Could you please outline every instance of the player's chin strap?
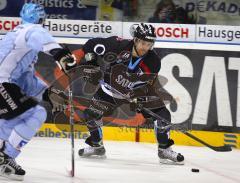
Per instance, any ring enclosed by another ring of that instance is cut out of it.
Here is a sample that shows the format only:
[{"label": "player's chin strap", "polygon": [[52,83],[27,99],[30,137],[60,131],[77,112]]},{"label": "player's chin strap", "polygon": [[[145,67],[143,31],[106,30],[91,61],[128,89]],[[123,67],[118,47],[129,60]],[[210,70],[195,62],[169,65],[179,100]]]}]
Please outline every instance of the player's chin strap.
[{"label": "player's chin strap", "polygon": [[[177,130],[178,130],[189,137],[211,149],[218,152],[225,152],[232,151],[231,147],[227,145],[221,146],[213,146],[202,140],[190,133],[185,130],[187,129],[183,129],[178,123],[178,127]],[[156,119],[158,119],[164,121],[167,126],[167,128],[172,128],[173,126],[177,126],[177,124],[171,124],[170,122],[163,118],[159,115],[153,112],[149,109],[144,107],[141,107],[141,111],[143,111],[147,113]],[[124,98],[131,103],[136,102],[136,100],[130,98],[126,95],[123,94],[114,88],[112,86],[112,90],[120,95]]]}]

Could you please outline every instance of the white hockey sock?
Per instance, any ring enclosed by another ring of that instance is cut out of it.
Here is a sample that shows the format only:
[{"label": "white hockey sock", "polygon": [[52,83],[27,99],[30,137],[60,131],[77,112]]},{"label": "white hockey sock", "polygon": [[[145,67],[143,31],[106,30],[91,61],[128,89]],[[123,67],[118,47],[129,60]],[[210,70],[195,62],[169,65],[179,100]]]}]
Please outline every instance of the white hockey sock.
[{"label": "white hockey sock", "polygon": [[20,151],[21,148],[28,143],[29,140],[25,139],[18,134],[15,130],[13,130],[8,140],[11,145],[15,148]]},{"label": "white hockey sock", "polygon": [[11,134],[7,142],[6,141],[6,146],[4,150],[4,152],[8,155],[13,158],[16,158],[19,154],[21,152],[21,148],[28,143],[29,140],[22,138],[14,129],[11,133]]}]

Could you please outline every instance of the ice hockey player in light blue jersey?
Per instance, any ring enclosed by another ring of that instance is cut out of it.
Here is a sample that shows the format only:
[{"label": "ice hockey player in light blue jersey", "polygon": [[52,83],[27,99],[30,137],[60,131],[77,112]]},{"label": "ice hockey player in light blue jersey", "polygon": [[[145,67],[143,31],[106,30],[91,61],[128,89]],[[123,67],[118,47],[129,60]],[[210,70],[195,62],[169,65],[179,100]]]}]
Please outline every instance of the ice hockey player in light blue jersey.
[{"label": "ice hockey player in light blue jersey", "polygon": [[9,178],[17,180],[23,180],[25,172],[16,162],[15,159],[21,151],[21,148],[29,142],[46,119],[46,112],[44,108],[38,104],[44,91],[48,86],[41,80],[35,76],[34,64],[37,62],[37,56],[39,52],[44,52],[52,56],[65,74],[68,70],[76,66],[76,62],[69,51],[62,48],[42,25],[45,18],[45,13],[44,8],[40,5],[32,3],[25,3],[20,13],[23,22],[13,30],[5,35],[5,36],[0,42],[0,175]]}]

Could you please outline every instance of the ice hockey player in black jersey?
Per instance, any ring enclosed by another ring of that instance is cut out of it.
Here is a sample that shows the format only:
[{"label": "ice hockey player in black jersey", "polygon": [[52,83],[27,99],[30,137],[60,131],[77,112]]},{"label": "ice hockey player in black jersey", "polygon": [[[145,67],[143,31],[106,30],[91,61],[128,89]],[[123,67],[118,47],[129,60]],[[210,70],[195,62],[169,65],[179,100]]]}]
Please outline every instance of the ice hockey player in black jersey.
[{"label": "ice hockey player in black jersey", "polygon": [[[171,146],[175,143],[173,140],[168,137],[170,129],[161,128],[167,125],[164,121],[171,122],[171,114],[162,102],[150,109],[155,113],[162,117],[162,120],[153,117],[145,112],[142,112],[138,105],[138,101],[146,99],[150,96],[152,96],[152,92],[157,94],[155,91],[154,85],[161,67],[160,59],[153,49],[154,44],[156,37],[155,30],[152,25],[142,23],[133,29],[133,40],[122,39],[116,36],[105,38],[94,38],[87,41],[81,49],[73,51],[73,53],[77,59],[80,65],[84,57],[86,62],[99,67],[103,70],[104,75],[102,80],[100,80],[100,87],[94,95],[92,101],[100,101],[107,102],[117,107],[121,104],[128,102],[125,97],[133,99],[135,105],[131,105],[133,109],[141,113],[146,118],[151,118],[154,123],[155,133],[158,144],[158,154],[161,163],[184,164],[184,156],[172,150]],[[100,112],[104,107],[100,106],[96,107],[98,102],[93,102],[92,106],[84,110],[84,119],[91,135],[85,141],[90,147],[79,149],[79,156],[83,157],[96,156],[104,156],[106,151],[103,145],[102,138],[101,121],[106,112]],[[99,57],[103,60],[99,62]],[[109,107],[106,105],[105,109]]]}]

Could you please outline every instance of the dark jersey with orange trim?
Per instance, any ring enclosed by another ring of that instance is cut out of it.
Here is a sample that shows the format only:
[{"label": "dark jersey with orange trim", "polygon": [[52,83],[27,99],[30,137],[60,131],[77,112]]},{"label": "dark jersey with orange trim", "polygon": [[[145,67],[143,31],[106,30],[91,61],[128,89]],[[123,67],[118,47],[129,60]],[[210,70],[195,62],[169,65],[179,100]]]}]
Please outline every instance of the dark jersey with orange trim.
[{"label": "dark jersey with orange trim", "polygon": [[94,61],[94,64],[100,66],[104,71],[104,82],[119,90],[125,94],[129,89],[133,89],[143,86],[156,78],[161,66],[160,59],[157,55],[153,50],[149,50],[147,54],[146,54],[140,58],[136,58],[132,57],[132,53],[133,45],[134,44],[133,40],[122,39],[118,37],[115,36],[107,38],[94,38],[87,41],[84,45],[82,49],[85,54],[90,53],[94,53],[99,58]]}]

